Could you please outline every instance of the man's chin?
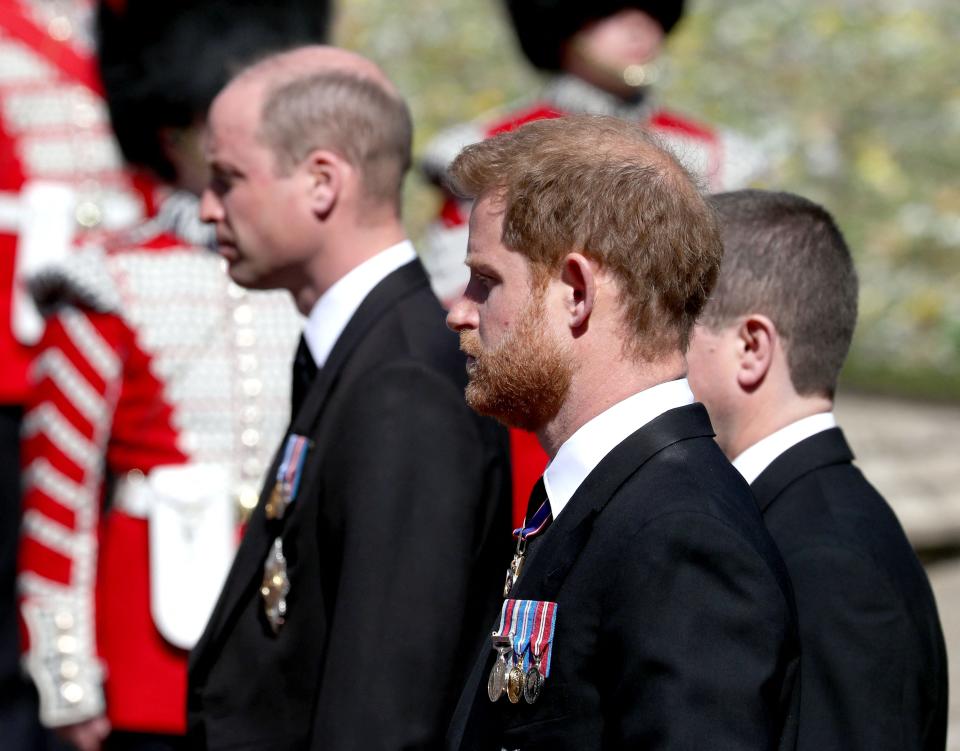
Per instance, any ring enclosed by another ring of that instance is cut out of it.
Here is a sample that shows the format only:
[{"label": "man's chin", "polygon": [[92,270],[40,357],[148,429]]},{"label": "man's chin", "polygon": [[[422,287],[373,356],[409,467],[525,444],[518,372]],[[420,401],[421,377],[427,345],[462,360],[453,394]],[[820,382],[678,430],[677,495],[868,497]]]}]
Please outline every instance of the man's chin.
[{"label": "man's chin", "polygon": [[227,270],[228,275],[233,282],[239,286],[253,290],[265,290],[274,289],[273,285],[265,284],[262,275],[256,273],[248,264],[244,263],[243,259],[239,258],[233,262],[228,261]]},{"label": "man's chin", "polygon": [[494,419],[507,427],[533,432],[538,430],[546,423],[541,417],[525,411],[496,398],[492,398],[486,390],[471,380],[468,384],[465,394],[465,399],[468,406],[478,414]]}]

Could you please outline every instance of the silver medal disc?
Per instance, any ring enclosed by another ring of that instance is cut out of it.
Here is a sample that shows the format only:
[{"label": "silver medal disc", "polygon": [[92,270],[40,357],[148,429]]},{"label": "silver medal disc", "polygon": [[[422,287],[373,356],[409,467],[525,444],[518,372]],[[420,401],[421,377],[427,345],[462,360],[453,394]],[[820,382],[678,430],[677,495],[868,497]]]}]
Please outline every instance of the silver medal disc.
[{"label": "silver medal disc", "polygon": [[507,668],[505,659],[500,656],[495,662],[490,672],[487,688],[489,698],[491,702],[496,702],[502,695],[505,689]]},{"label": "silver medal disc", "polygon": [[536,667],[532,667],[527,671],[523,694],[525,700],[528,704],[532,704],[536,702],[541,692],[544,680],[543,676]]}]

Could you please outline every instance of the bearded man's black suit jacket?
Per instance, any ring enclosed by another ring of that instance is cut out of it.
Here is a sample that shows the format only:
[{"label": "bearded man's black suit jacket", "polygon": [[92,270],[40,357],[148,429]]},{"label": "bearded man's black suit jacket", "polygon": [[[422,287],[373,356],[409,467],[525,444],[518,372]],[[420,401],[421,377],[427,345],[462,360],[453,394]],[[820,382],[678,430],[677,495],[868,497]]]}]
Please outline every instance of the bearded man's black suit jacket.
[{"label": "bearded man's black suit jacket", "polygon": [[811,436],[784,452],[751,484],[768,527],[782,553],[794,585],[801,631],[803,685],[798,750],[810,751],[942,751],[945,747],[947,712],[947,681],[945,648],[934,599],[925,574],[892,510],[852,463],[853,455],[840,429],[834,428]]},{"label": "bearded man's black suit jacket", "polygon": [[[412,262],[389,275],[368,295],[343,332],[292,421],[290,432],[312,439],[299,491],[283,520],[268,521],[263,510],[280,458],[275,460],[216,608],[190,660],[188,714],[191,749],[322,749],[326,751],[424,749],[439,747],[463,679],[490,619],[497,613],[502,589],[502,561],[509,556],[510,492],[505,433],[491,422],[476,417],[464,404],[465,367],[456,336],[445,328],[443,314],[419,262]],[[281,534],[291,584],[285,625],[275,635],[265,617],[260,590],[266,552]]]},{"label": "bearded man's black suit jacket", "polygon": [[529,558],[510,597],[557,602],[556,625],[550,673],[535,704],[511,704],[504,698],[491,705],[485,689],[494,654],[488,644],[476,662],[448,732],[447,748],[469,750],[508,749],[570,751],[641,749],[648,751],[709,751],[793,749],[795,739],[799,652],[793,599],[785,569],[746,484],[718,449],[705,408],[696,404],[667,411],[620,443],[591,472],[550,527],[529,544]]}]

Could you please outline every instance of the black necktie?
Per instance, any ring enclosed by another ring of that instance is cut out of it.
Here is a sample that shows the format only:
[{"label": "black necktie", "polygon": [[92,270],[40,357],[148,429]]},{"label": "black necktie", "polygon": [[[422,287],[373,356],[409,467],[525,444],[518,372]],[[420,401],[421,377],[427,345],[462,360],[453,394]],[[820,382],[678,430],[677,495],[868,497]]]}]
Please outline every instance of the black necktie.
[{"label": "black necktie", "polygon": [[291,417],[296,416],[308,392],[310,387],[318,372],[318,368],[308,348],[305,338],[301,335],[293,366],[292,389],[292,410]]}]

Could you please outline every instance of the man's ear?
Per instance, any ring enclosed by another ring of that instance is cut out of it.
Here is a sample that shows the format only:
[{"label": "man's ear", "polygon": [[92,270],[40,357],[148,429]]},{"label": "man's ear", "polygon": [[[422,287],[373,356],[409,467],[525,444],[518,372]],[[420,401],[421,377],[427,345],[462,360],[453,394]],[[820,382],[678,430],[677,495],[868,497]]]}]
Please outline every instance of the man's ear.
[{"label": "man's ear", "polygon": [[563,259],[561,274],[561,281],[565,285],[564,300],[568,314],[568,324],[576,335],[585,331],[596,302],[597,280],[597,265],[580,253],[570,253]]},{"label": "man's ear", "polygon": [[311,209],[318,218],[325,219],[338,203],[345,183],[345,171],[350,170],[350,165],[336,153],[326,150],[318,149],[311,152],[301,165],[307,184]]},{"label": "man's ear", "polygon": [[771,320],[763,315],[751,314],[742,320],[737,330],[737,340],[739,365],[737,371],[738,384],[745,390],[751,391],[759,387],[767,376],[772,364],[779,337],[775,326]]}]

